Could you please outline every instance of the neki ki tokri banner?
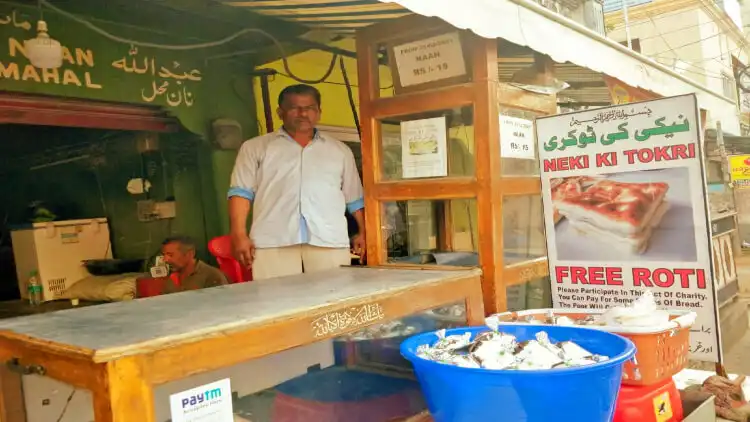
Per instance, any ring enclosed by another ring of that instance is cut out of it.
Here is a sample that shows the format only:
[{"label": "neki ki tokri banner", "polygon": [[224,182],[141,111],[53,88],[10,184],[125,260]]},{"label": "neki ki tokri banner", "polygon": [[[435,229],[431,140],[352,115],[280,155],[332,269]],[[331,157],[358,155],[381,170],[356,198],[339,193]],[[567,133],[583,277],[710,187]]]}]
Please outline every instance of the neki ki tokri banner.
[{"label": "neki ki tokri banner", "polygon": [[659,306],[663,308],[697,311],[698,317],[691,333],[691,359],[716,362],[721,354],[717,324],[715,292],[711,268],[710,234],[708,226],[700,124],[695,95],[688,95],[541,118],[536,121],[537,140],[540,157],[542,194],[554,307],[558,308],[601,309],[627,305],[648,290],[653,292]]}]

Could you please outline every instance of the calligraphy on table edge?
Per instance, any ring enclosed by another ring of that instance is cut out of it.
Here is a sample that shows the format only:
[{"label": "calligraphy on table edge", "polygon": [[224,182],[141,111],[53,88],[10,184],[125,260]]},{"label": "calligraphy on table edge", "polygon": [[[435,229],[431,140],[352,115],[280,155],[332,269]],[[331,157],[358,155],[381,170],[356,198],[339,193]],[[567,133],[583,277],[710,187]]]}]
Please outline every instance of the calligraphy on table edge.
[{"label": "calligraphy on table edge", "polygon": [[350,329],[362,327],[385,318],[385,314],[381,305],[377,303],[358,305],[341,310],[330,312],[310,322],[314,337],[321,337],[338,333]]}]

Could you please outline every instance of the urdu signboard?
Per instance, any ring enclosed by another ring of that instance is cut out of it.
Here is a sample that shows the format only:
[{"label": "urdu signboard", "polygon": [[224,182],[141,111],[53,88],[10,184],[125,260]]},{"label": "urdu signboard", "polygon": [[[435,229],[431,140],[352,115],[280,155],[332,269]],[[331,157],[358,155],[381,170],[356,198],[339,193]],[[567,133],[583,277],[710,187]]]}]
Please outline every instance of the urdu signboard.
[{"label": "urdu signboard", "polygon": [[542,193],[554,307],[563,308],[602,309],[629,304],[649,289],[661,308],[697,311],[698,316],[691,337],[691,359],[717,362],[721,353],[717,317],[716,297],[712,274],[711,237],[707,220],[706,193],[699,116],[695,95],[689,95],[547,117],[537,119],[536,127],[541,169]]}]

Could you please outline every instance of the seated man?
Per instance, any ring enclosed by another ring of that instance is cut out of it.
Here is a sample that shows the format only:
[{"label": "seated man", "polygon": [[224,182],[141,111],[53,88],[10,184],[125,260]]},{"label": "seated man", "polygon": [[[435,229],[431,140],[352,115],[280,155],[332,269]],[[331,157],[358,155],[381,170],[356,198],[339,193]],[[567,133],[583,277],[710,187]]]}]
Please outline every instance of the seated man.
[{"label": "seated man", "polygon": [[170,267],[170,276],[166,279],[162,294],[166,294],[212,287],[228,284],[226,276],[218,269],[196,259],[196,246],[194,241],[188,237],[180,236],[174,236],[162,241],[162,253],[165,261]]}]

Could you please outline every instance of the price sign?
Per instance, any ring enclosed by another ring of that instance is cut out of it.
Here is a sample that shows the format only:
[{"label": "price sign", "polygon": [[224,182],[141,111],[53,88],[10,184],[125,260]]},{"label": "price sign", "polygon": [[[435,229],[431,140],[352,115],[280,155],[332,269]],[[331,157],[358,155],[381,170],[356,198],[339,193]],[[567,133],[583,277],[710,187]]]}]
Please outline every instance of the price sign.
[{"label": "price sign", "polygon": [[500,130],[501,156],[506,158],[535,159],[534,130],[532,121],[514,117],[500,115]]},{"label": "price sign", "polygon": [[401,87],[407,87],[467,75],[459,33],[454,32],[395,46],[393,51]]}]

